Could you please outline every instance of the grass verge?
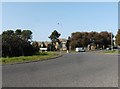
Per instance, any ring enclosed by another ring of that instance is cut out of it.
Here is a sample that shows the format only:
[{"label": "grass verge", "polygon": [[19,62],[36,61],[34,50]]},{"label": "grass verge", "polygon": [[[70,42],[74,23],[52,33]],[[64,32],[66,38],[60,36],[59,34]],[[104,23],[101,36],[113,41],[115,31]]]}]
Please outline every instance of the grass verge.
[{"label": "grass verge", "polygon": [[108,51],[104,51],[101,53],[110,54],[120,54],[120,49],[119,51],[117,50],[106,50]]},{"label": "grass verge", "polygon": [[2,64],[11,64],[18,63],[27,62],[34,61],[45,60],[53,58],[60,56],[60,54],[55,52],[45,52],[41,53],[37,53],[36,55],[30,56],[26,56],[14,57],[10,57],[2,58],[0,59],[2,62]]}]

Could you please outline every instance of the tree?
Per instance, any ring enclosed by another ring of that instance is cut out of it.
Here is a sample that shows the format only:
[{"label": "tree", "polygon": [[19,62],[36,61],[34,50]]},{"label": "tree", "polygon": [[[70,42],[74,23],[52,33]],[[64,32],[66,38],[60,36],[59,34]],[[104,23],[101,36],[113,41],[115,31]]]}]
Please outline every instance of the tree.
[{"label": "tree", "polygon": [[56,50],[54,45],[50,44],[48,44],[47,49],[48,51],[52,51]]},{"label": "tree", "polygon": [[88,32],[74,32],[76,33],[72,33],[71,36],[71,48],[74,49],[77,47],[87,47],[87,46],[89,42],[90,37],[87,36],[89,36]]},{"label": "tree", "polygon": [[[113,34],[108,32],[107,31],[101,32],[100,33],[100,34],[102,38],[101,42],[102,40],[102,44],[104,47],[105,48],[109,47],[111,44],[111,39],[113,39],[114,35]],[[112,38],[111,35],[112,34]]]},{"label": "tree", "polygon": [[[97,47],[95,48],[103,48],[104,47],[105,48],[111,45],[111,33],[107,32],[99,32],[101,33],[95,32],[88,32],[90,33],[86,32],[74,32],[76,33],[72,33],[71,36],[71,45],[72,49],[75,49],[77,47],[87,47],[89,45],[93,45]],[[113,33],[112,35],[112,39],[114,37]]]},{"label": "tree", "polygon": [[32,37],[32,32],[29,30],[23,30],[21,34],[22,34],[22,39],[28,41],[30,39],[31,41]]},{"label": "tree", "polygon": [[20,48],[21,50],[21,40],[18,36],[14,34],[14,31],[12,31],[8,30],[8,31],[3,32],[2,37],[2,55],[5,56],[17,56],[21,55]]},{"label": "tree", "polygon": [[34,41],[32,44],[33,48],[34,46],[34,51],[36,52],[40,52],[39,51],[40,46],[39,46],[38,42]]},{"label": "tree", "polygon": [[15,32],[15,34],[21,38],[22,33],[21,29],[17,29]]},{"label": "tree", "polygon": [[66,41],[67,52],[69,52],[70,48],[70,41],[71,39],[69,35],[67,42]]},{"label": "tree", "polygon": [[116,44],[120,46],[120,30],[119,28],[116,36],[116,41],[115,39]]},{"label": "tree", "polygon": [[35,51],[33,46],[32,46],[30,41],[27,39],[31,39],[32,32],[29,30],[25,31],[27,30],[20,31],[22,30],[18,29],[16,31],[10,30],[4,31],[2,34],[2,55],[3,57],[7,57],[8,55],[8,57],[19,56],[26,56],[35,54],[36,51]]},{"label": "tree", "polygon": [[13,30],[9,30],[5,31],[1,34],[11,36],[15,33],[14,32]]},{"label": "tree", "polygon": [[57,42],[59,37],[59,36],[62,34],[58,33],[55,29],[49,37],[53,43],[56,43]]},{"label": "tree", "polygon": [[60,42],[58,38],[59,38],[61,34],[59,33],[58,33],[55,29],[49,37],[51,39],[53,47],[54,46],[55,46],[58,41],[58,45],[59,43]]}]

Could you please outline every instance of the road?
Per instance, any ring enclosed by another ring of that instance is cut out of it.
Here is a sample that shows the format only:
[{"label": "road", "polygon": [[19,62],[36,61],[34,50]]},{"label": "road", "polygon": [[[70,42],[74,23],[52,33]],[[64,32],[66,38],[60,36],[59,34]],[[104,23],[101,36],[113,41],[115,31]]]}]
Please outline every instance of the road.
[{"label": "road", "polygon": [[3,87],[118,87],[118,57],[117,55],[93,53],[91,52],[86,52],[84,53],[70,53],[63,55],[63,57],[58,58],[50,60],[44,61],[35,62],[31,63],[20,64],[10,65],[4,65],[3,68]]}]

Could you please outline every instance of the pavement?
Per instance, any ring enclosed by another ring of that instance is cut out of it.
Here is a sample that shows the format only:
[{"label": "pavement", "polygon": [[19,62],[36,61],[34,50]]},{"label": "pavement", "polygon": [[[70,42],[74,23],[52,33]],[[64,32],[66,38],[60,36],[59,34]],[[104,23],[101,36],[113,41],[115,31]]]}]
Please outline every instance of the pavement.
[{"label": "pavement", "polygon": [[51,60],[34,62],[21,64],[7,65],[2,66],[2,83],[3,87],[118,87],[118,56],[113,54],[111,55],[88,52],[82,52],[84,53],[79,52],[81,53],[71,53],[65,54],[61,57],[54,59]]}]

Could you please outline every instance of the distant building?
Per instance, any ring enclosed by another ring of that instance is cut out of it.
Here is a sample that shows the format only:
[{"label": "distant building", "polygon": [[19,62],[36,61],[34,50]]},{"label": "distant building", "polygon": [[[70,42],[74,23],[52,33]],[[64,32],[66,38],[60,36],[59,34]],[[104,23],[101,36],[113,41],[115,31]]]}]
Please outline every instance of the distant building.
[{"label": "distant building", "polygon": [[67,50],[66,44],[67,40],[68,39],[60,38],[59,39],[61,43],[61,50],[64,50],[62,51]]},{"label": "distant building", "polygon": [[93,43],[89,44],[88,43],[87,50],[94,50],[98,47]]},{"label": "distant building", "polygon": [[[56,50],[64,50],[62,51],[67,50],[66,45],[67,39],[61,38],[59,38],[60,43],[60,45],[57,41],[55,45]],[[42,42],[38,42],[39,47],[43,47],[44,44],[46,47],[46,49],[49,45],[50,44],[52,43],[48,41],[43,42],[45,41],[40,41]]]},{"label": "distant building", "polygon": [[40,45],[38,46],[43,47],[44,44],[46,47],[48,47],[48,44],[52,43],[48,41],[42,42],[44,41],[42,41],[37,43]]}]

